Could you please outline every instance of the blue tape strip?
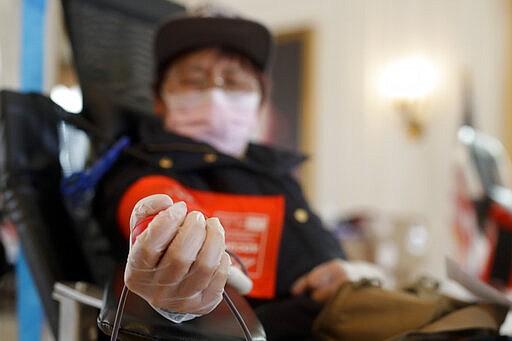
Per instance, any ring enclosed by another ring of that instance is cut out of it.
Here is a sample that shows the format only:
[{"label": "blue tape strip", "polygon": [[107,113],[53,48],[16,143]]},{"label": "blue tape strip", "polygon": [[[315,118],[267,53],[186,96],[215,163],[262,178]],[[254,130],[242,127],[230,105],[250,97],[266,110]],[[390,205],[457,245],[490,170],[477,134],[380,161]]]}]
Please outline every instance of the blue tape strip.
[{"label": "blue tape strip", "polygon": [[46,0],[23,0],[21,11],[21,59],[20,86],[22,91],[41,91],[43,86],[44,67],[44,42],[45,22]]},{"label": "blue tape strip", "polygon": [[[43,87],[44,63],[44,43],[46,0],[22,0],[21,7],[21,34],[20,91],[34,91],[41,92]],[[16,265],[17,285],[18,338],[19,341],[27,341],[40,340],[43,321],[43,309],[22,250],[20,254]]]},{"label": "blue tape strip", "polygon": [[19,252],[15,269],[16,273],[17,293],[18,332],[18,341],[28,341],[41,340],[42,325],[44,320],[43,315],[42,306],[38,295],[23,252]]}]

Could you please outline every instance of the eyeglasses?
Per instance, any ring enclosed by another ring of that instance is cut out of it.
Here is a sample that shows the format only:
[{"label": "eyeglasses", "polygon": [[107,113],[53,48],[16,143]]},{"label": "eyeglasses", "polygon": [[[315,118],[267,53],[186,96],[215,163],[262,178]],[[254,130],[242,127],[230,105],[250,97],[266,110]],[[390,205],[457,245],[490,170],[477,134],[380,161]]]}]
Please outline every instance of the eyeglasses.
[{"label": "eyeglasses", "polygon": [[212,87],[218,87],[230,91],[236,91],[249,92],[258,91],[260,86],[257,78],[252,74],[242,69],[232,69],[228,68],[220,72],[216,72],[199,68],[192,68],[185,70],[177,70],[168,75],[167,81],[173,90],[181,91],[194,90],[205,90]]}]

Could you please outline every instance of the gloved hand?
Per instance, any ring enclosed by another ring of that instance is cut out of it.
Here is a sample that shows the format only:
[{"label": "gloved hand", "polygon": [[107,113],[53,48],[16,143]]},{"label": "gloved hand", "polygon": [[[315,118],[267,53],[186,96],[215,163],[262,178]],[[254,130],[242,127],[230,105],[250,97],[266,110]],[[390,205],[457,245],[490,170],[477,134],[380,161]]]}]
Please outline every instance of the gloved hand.
[{"label": "gloved hand", "polygon": [[335,259],[328,262],[320,264],[307,273],[300,277],[293,285],[291,291],[292,295],[298,295],[309,294],[314,301],[321,302],[326,302],[334,293],[342,283],[348,280],[348,278],[343,266],[343,261],[340,259]]},{"label": "gloved hand", "polygon": [[206,219],[200,212],[194,211],[187,214],[186,204],[182,202],[173,203],[168,195],[158,194],[141,199],[135,206],[130,219],[130,226],[132,230],[137,223],[151,215],[156,215],[145,230],[136,239],[130,250],[125,271],[125,283],[130,290],[142,297],[154,307],[175,312],[195,314],[199,315],[208,313],[220,303],[224,287],[226,283],[231,262],[229,255],[225,251],[224,231],[217,217]]},{"label": "gloved hand", "polygon": [[377,278],[384,281],[386,278],[384,271],[373,264],[362,261],[347,261],[340,259],[333,259],[333,260],[320,264],[307,273],[296,280],[292,287],[291,291],[293,295],[298,295],[309,294],[313,300],[324,303],[332,296],[343,282],[348,281],[356,281],[363,278]]}]

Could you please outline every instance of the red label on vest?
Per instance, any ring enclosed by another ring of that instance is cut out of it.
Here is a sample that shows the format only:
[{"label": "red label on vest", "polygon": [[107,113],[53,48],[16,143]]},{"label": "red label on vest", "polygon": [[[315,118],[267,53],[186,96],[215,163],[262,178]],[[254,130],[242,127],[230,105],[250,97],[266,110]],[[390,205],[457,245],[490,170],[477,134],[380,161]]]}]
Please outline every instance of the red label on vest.
[{"label": "red label on vest", "polygon": [[[129,237],[129,217],[136,202],[145,197],[152,194],[162,193],[170,196],[174,202],[183,201],[187,204],[188,211],[199,210],[208,217],[218,217],[226,232],[226,243],[227,249],[236,254],[245,266],[254,285],[248,296],[256,298],[274,298],[279,247],[284,219],[284,197],[280,195],[244,195],[220,193],[195,190],[185,187],[175,180],[164,176],[155,176],[146,177],[133,184],[125,193],[120,203],[118,211],[118,217],[125,235],[127,229]],[[144,185],[138,182],[143,181]]]}]

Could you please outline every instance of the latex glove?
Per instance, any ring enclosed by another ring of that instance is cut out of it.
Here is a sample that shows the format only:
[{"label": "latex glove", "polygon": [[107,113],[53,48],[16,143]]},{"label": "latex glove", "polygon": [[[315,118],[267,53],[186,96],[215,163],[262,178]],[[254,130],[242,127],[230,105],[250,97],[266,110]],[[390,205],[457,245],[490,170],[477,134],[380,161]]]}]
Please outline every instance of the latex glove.
[{"label": "latex glove", "polygon": [[385,275],[383,271],[376,266],[370,263],[362,261],[353,262],[345,261],[341,259],[336,259],[320,264],[314,268],[308,273],[300,277],[292,286],[291,291],[293,295],[299,295],[310,294],[311,298],[318,302],[325,303],[337,290],[342,283],[346,281],[356,281],[363,278],[372,278],[385,279]]},{"label": "latex glove", "polygon": [[174,203],[167,195],[158,194],[144,198],[135,205],[130,221],[131,230],[141,220],[148,216],[156,214],[144,232],[140,234],[130,248],[125,273],[125,283],[130,290],[142,297],[155,308],[176,312],[200,315],[208,313],[216,307],[222,299],[222,294],[228,275],[230,263],[230,257],[225,251],[224,231],[218,219],[214,218],[205,219],[201,213],[196,211],[188,213],[185,202]]},{"label": "latex glove", "polygon": [[382,283],[383,286],[387,286],[390,281],[389,277],[382,268],[373,263],[358,260],[356,261],[346,261],[342,260],[342,265],[346,273],[349,280],[354,282],[360,280],[364,278],[375,279],[379,279]]},{"label": "latex glove", "polygon": [[348,280],[348,278],[343,266],[343,261],[340,259],[336,259],[320,264],[299,278],[295,282],[292,286],[291,292],[294,296],[309,294],[313,300],[323,303],[327,301],[334,293],[342,283]]}]

